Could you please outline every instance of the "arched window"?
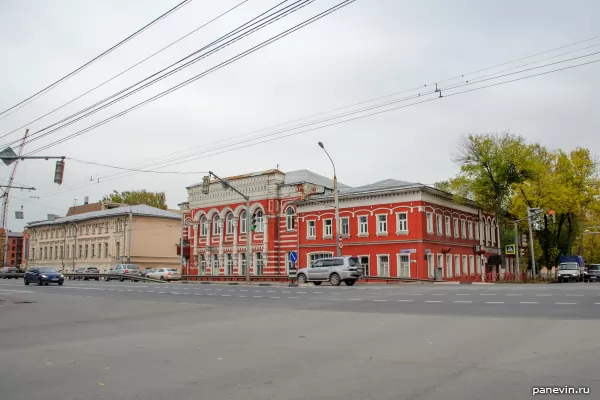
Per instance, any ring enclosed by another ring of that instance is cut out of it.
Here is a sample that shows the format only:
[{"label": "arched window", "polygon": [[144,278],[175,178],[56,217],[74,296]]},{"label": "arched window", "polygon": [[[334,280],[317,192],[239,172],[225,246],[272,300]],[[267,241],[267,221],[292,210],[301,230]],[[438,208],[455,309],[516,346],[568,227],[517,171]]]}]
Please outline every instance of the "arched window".
[{"label": "arched window", "polygon": [[213,220],[213,235],[220,235],[220,227],[219,225],[220,221],[220,217],[217,215],[216,215]]},{"label": "arched window", "polygon": [[289,230],[294,230],[295,228],[295,213],[293,207],[288,207],[286,211],[286,229]]},{"label": "arched window", "polygon": [[207,220],[206,216],[202,216],[200,219],[199,224],[200,222],[200,232],[201,236],[207,236],[208,234],[208,230],[207,223],[206,225]]},{"label": "arched window", "polygon": [[491,241],[494,246],[496,242],[496,226],[494,222],[492,222],[491,229]]},{"label": "arched window", "polygon": [[234,233],[233,219],[233,215],[231,212],[227,214],[226,219],[226,232],[229,236],[230,235]]},{"label": "arched window", "polygon": [[246,233],[247,231],[247,213],[248,212],[244,211],[240,214],[240,233]]},{"label": "arched window", "polygon": [[263,232],[264,230],[264,221],[263,212],[262,210],[258,210],[255,214],[256,226],[256,232]]}]

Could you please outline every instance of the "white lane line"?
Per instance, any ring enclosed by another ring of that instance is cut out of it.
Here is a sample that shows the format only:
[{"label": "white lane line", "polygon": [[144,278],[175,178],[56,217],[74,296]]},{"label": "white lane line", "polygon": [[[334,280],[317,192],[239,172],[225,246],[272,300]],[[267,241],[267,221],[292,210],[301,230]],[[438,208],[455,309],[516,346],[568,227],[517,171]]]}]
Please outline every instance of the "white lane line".
[{"label": "white lane line", "polygon": [[579,303],[571,302],[555,302],[556,305],[575,305]]},{"label": "white lane line", "polygon": [[467,293],[457,293],[454,295],[461,296],[468,296],[471,294]]},{"label": "white lane line", "polygon": [[166,292],[162,291],[157,292],[160,294],[166,294]]},{"label": "white lane line", "polygon": [[524,294],[520,294],[516,293],[518,294],[506,294],[506,296],[514,297],[515,296],[521,296]]},{"label": "white lane line", "polygon": [[413,296],[419,296],[423,294],[420,293],[413,293],[409,295]]},{"label": "white lane line", "polygon": [[345,300],[349,301],[361,301],[364,299],[356,298],[352,298],[348,299]]},{"label": "white lane line", "polygon": [[536,294],[537,297],[550,297],[553,295],[551,294]]},{"label": "white lane line", "polygon": [[205,294],[200,293],[196,293],[194,295],[198,296],[202,296]]},{"label": "white lane line", "polygon": [[286,298],[291,299],[298,299],[298,297],[294,296],[289,296]]},{"label": "white lane line", "polygon": [[310,297],[307,299],[312,300],[318,300],[318,298],[314,297]]},{"label": "white lane line", "polygon": [[262,291],[256,290],[254,290],[254,293],[262,293]]},{"label": "white lane line", "polygon": [[278,299],[281,297],[277,297],[273,296],[274,297],[268,297],[271,299]]},{"label": "white lane line", "polygon": [[221,291],[224,289],[218,288],[216,289],[214,290],[216,291]]},{"label": "white lane line", "polygon": [[338,292],[333,292],[330,294],[335,295],[340,295],[340,293]]},{"label": "white lane line", "polygon": [[139,293],[143,293],[146,291],[138,290],[136,291]]},{"label": "white lane line", "polygon": [[404,300],[400,299],[402,300],[397,300],[397,302],[414,302],[414,300]]},{"label": "white lane line", "polygon": [[216,296],[216,294],[212,293],[210,293],[205,295],[209,296]]},{"label": "white lane line", "polygon": [[438,301],[428,300],[430,301],[425,301],[425,303],[442,303],[442,301]]},{"label": "white lane line", "polygon": [[504,302],[485,302],[485,304],[504,304]]},{"label": "white lane line", "polygon": [[153,293],[156,291],[152,290],[148,290],[145,292],[149,293]]},{"label": "white lane line", "polygon": [[539,302],[532,302],[527,301],[523,302],[520,302],[520,304],[539,304]]},{"label": "white lane line", "polygon": [[117,289],[108,288],[110,289],[106,289],[109,291],[114,291]]},{"label": "white lane line", "polygon": [[182,293],[176,292],[170,292],[170,294],[178,295]]},{"label": "white lane line", "polygon": [[236,290],[230,289],[229,288],[228,292],[233,292]]},{"label": "white lane line", "polygon": [[213,290],[209,288],[206,288],[202,290],[208,291],[212,291]]},{"label": "white lane line", "polygon": [[375,299],[371,301],[378,302],[386,302],[389,300],[381,299]]},{"label": "white lane line", "polygon": [[300,291],[296,293],[300,294],[305,294],[308,292]]},{"label": "white lane line", "polygon": [[242,298],[246,298],[248,296],[244,295],[237,295],[236,297]]},{"label": "white lane line", "polygon": [[472,301],[454,301],[454,303],[472,303]]},{"label": "white lane line", "polygon": [[231,297],[231,295],[227,294],[222,294],[221,297]]},{"label": "white lane line", "polygon": [[240,292],[248,292],[248,290],[247,289],[244,289],[240,290]]},{"label": "white lane line", "polygon": [[268,290],[267,293],[276,293],[276,291],[274,290]]},{"label": "white lane line", "polygon": [[433,293],[430,295],[435,296],[444,296],[447,294],[445,293]]},{"label": "white lane line", "polygon": [[319,292],[321,291],[317,292],[312,292],[315,294],[322,294],[325,292]]},{"label": "white lane line", "polygon": [[595,303],[596,305],[600,305],[600,303]]},{"label": "white lane line", "polygon": [[496,296],[496,294],[488,293],[481,293],[478,295],[483,296]]},{"label": "white lane line", "polygon": [[264,296],[256,295],[252,297],[256,298],[261,298]]}]

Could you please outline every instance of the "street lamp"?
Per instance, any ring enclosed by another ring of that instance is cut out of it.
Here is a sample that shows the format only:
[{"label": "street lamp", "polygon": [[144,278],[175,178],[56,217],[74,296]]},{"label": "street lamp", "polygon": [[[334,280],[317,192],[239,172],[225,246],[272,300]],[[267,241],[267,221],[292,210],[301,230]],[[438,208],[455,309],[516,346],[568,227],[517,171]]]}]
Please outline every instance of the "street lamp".
[{"label": "street lamp", "polygon": [[331,157],[325,148],[323,143],[319,141],[318,144],[324,151],[330,160],[332,164],[334,173],[333,182],[334,199],[335,213],[335,224],[336,230],[335,228],[336,250],[336,254],[338,257],[342,255],[340,244],[339,234],[340,230],[339,211],[339,206],[337,184],[337,178],[335,165]]}]

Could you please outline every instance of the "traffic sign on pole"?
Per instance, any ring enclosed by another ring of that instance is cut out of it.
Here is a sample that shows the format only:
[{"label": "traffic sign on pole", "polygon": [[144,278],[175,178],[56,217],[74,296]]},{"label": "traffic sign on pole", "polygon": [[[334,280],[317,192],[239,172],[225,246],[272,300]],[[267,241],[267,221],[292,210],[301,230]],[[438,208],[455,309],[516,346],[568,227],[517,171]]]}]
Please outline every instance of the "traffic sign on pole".
[{"label": "traffic sign on pole", "polygon": [[298,259],[297,253],[296,251],[292,251],[290,254],[290,261],[294,263],[296,263]]}]

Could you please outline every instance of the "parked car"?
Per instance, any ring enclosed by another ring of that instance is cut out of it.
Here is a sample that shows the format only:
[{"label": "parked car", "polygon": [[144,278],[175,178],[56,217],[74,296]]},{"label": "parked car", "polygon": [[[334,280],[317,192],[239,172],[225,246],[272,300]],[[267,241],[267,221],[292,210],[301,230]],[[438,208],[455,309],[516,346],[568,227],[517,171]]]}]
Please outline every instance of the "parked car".
[{"label": "parked car", "polygon": [[323,281],[329,281],[332,285],[336,286],[340,285],[342,281],[348,286],[352,286],[364,274],[363,269],[358,258],[349,256],[325,258],[315,261],[310,267],[300,269],[297,273],[297,279],[298,283],[312,282],[316,285],[320,285]]},{"label": "parked car", "polygon": [[[11,279],[14,277],[9,274],[16,274],[20,273],[19,269],[14,267],[2,267],[4,268],[0,268],[0,275],[1,275],[3,279]],[[15,276],[14,278],[17,279],[19,278]],[[8,273],[8,277],[7,275]]]},{"label": "parked car", "polygon": [[141,274],[142,277],[148,277],[148,274],[153,272],[157,270],[154,268],[148,268],[144,270]]},{"label": "parked car", "polygon": [[584,276],[584,281],[592,282],[592,281],[596,282],[600,281],[600,264],[590,264],[587,268],[585,273]]},{"label": "parked car", "polygon": [[94,279],[99,282],[99,278],[98,276],[94,277],[84,276],[87,274],[99,274],[100,272],[98,268],[96,267],[81,267],[83,268],[78,268],[75,272],[76,274],[80,274],[82,275],[74,276],[69,276],[69,280],[85,280]]},{"label": "parked car", "polygon": [[[140,269],[138,265],[132,264],[119,264],[110,268],[106,273],[114,274],[119,275],[127,275],[127,278],[132,280],[135,282],[139,281],[136,279],[132,279],[135,277],[140,277],[141,275]],[[109,281],[113,279],[117,279],[122,283],[126,278],[124,277],[111,277],[105,276],[105,281]]]},{"label": "parked car", "polygon": [[176,269],[172,268],[157,268],[152,272],[147,274],[147,278],[157,279],[165,281],[181,280],[181,275]]},{"label": "parked car", "polygon": [[56,283],[59,285],[63,285],[64,281],[64,276],[60,272],[55,269],[51,267],[42,267],[32,267],[28,269],[25,273],[24,280],[24,284],[28,285],[31,283],[36,283],[39,285],[47,285],[50,283]]},{"label": "parked car", "polygon": [[579,264],[574,262],[567,262],[565,263],[561,263],[558,268],[557,274],[557,278],[558,282],[565,282],[573,281],[578,282],[582,280],[583,275]]}]

